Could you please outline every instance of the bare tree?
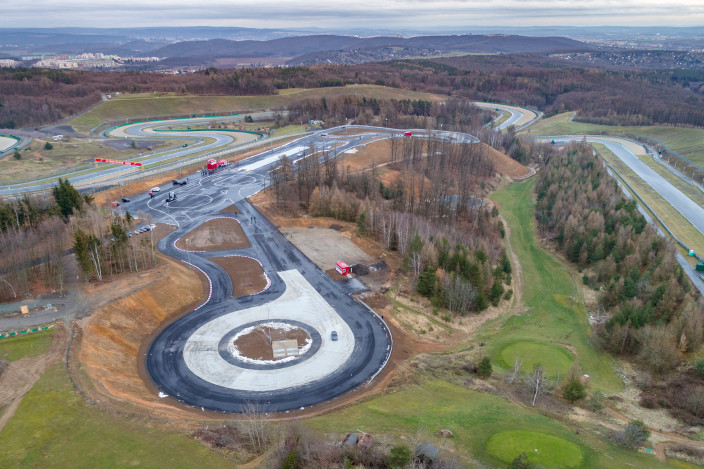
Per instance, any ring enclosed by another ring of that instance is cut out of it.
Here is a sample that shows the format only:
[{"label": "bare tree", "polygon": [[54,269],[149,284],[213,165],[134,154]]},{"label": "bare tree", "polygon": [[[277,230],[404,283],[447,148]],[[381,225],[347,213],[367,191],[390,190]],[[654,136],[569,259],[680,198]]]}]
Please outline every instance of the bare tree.
[{"label": "bare tree", "polygon": [[517,355],[514,358],[514,363],[509,374],[508,373],[507,382],[512,385],[520,375],[523,366],[524,360]]},{"label": "bare tree", "polygon": [[267,419],[265,414],[257,404],[249,402],[244,405],[242,416],[243,415],[244,419],[238,423],[249,440],[250,448],[257,453],[261,452],[266,448],[270,441],[270,424]]},{"label": "bare tree", "polygon": [[534,365],[533,370],[524,376],[523,383],[526,390],[532,397],[532,405],[535,406],[535,402],[539,397],[549,393],[552,388],[552,382],[547,376],[544,369],[540,363]]}]

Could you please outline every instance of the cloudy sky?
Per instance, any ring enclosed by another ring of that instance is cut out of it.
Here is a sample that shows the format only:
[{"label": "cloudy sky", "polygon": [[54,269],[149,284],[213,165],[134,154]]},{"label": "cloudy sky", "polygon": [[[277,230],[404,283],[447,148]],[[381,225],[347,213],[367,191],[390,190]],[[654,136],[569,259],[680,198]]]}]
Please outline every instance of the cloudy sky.
[{"label": "cloudy sky", "polygon": [[323,1],[223,0],[211,0],[202,3],[191,0],[3,0],[0,27],[52,27],[73,26],[98,27],[177,26],[212,26],[278,28],[304,28],[308,27],[339,28],[417,28],[477,26],[590,26],[613,25],[646,26],[704,26],[704,0],[390,0],[327,0]]}]

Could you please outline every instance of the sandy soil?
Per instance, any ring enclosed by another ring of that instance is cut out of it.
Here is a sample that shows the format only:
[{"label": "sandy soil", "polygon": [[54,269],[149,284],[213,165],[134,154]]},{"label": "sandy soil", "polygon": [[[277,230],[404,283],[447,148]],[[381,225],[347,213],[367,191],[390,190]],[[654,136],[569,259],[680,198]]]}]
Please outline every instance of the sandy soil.
[{"label": "sandy soil", "polygon": [[325,271],[335,268],[336,262],[343,261],[350,265],[369,262],[374,260],[352,242],[349,236],[344,233],[325,227],[287,227],[284,231],[292,243],[310,259]]},{"label": "sandy soil", "polygon": [[256,328],[250,333],[237,338],[234,343],[242,356],[254,359],[276,361],[285,357],[274,358],[272,346],[270,341],[291,340],[296,340],[299,348],[306,345],[306,339],[310,339],[308,333],[302,329],[296,328],[287,331],[282,329],[268,328],[262,326]]},{"label": "sandy soil", "polygon": [[240,212],[234,204],[232,205],[230,205],[220,211],[220,213],[240,213]]},{"label": "sandy soil", "polygon": [[72,367],[80,367],[86,373],[74,373],[80,386],[101,408],[122,412],[128,402],[166,418],[173,418],[175,409],[169,399],[159,399],[145,372],[143,358],[152,337],[170,321],[190,311],[201,303],[207,290],[207,281],[197,271],[188,269],[176,261],[165,259],[160,266],[163,276],[151,285],[101,308],[92,316],[77,323],[81,332],[74,342],[75,356],[81,363],[72,363]]},{"label": "sandy soil", "polygon": [[233,296],[236,297],[253,294],[261,291],[266,287],[267,281],[261,266],[256,260],[244,257],[219,257],[209,259],[224,269],[230,277],[233,285]]},{"label": "sandy soil", "polygon": [[358,147],[354,149],[349,153],[344,153],[342,160],[339,164],[342,170],[347,171],[354,172],[371,168],[372,164],[381,165],[391,162],[391,147],[389,141],[383,140],[370,143],[363,147]]},{"label": "sandy soil", "polygon": [[[240,225],[236,220],[228,218],[215,218],[204,223],[181,238],[176,242],[176,246],[183,250],[189,249],[192,251],[208,251],[240,249],[249,247],[250,245]],[[189,239],[188,244],[185,239]]]},{"label": "sandy soil", "polygon": [[0,376],[0,409],[4,408],[4,412],[0,416],[0,432],[14,414],[24,396],[32,387],[46,369],[63,359],[70,335],[68,329],[63,322],[58,322],[52,337],[52,342],[47,352],[41,356],[24,358],[9,363],[8,367]]}]

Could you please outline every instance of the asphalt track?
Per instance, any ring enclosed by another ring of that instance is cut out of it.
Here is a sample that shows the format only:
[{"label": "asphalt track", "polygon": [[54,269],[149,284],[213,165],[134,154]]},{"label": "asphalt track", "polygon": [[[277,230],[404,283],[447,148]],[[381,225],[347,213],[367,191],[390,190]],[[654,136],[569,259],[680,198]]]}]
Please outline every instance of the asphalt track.
[{"label": "asphalt track", "polygon": [[[161,393],[191,406],[222,412],[241,412],[252,403],[264,412],[282,412],[304,408],[338,397],[367,383],[382,370],[392,352],[392,337],[383,319],[352,298],[347,290],[318,268],[282,235],[245,199],[268,185],[268,173],[284,155],[295,161],[308,154],[335,156],[355,147],[391,137],[403,137],[402,131],[384,128],[346,126],[349,135],[334,136],[336,129],[329,129],[306,136],[272,150],[264,152],[211,174],[189,174],[187,186],[164,186],[153,199],[145,194],[136,197],[119,208],[148,214],[156,221],[171,224],[175,229],[158,243],[159,251],[197,267],[208,277],[211,287],[209,299],[200,307],[168,325],[152,342],[145,357],[148,374]],[[228,337],[242,328],[269,320],[302,325],[313,333],[314,343],[310,351],[296,360],[282,364],[250,364],[237,361],[228,350]],[[174,242],[214,216],[238,219],[252,246],[245,249],[210,252],[186,252],[175,247]],[[269,288],[256,295],[232,298],[233,285],[225,271],[208,259],[225,255],[245,255],[259,260],[271,282]],[[431,132],[432,138],[472,143],[477,142],[473,136],[451,132]],[[234,203],[241,213],[219,213],[222,209]],[[165,200],[169,191],[176,192],[177,200],[167,204]],[[427,130],[412,130],[415,136],[428,137]],[[338,333],[338,341],[331,341],[332,329]],[[133,127],[136,136],[143,131]]]},{"label": "asphalt track", "polygon": [[[587,142],[603,144],[652,188],[658,193],[696,228],[704,235],[704,209],[679,190],[662,176],[643,162],[632,152],[623,145],[611,139],[590,136],[568,137],[554,137],[555,142],[572,141],[581,141],[586,138]],[[545,141],[549,139],[540,139]]]}]

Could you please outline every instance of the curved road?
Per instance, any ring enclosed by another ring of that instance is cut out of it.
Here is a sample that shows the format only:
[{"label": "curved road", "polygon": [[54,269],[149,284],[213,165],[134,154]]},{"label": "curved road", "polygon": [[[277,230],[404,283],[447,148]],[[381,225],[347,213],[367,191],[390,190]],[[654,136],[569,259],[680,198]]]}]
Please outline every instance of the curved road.
[{"label": "curved road", "polygon": [[693,201],[662,176],[643,162],[631,151],[613,138],[607,138],[595,136],[582,136],[576,137],[566,136],[537,139],[543,141],[548,141],[553,139],[557,142],[570,142],[586,140],[591,143],[599,143],[604,145],[612,152],[652,188],[656,191],[696,228],[704,235],[704,208]]},{"label": "curved road", "polygon": [[[146,360],[149,375],[162,394],[171,396],[188,405],[224,412],[243,412],[248,403],[253,403],[266,412],[294,410],[324,402],[364,385],[384,367],[392,349],[392,338],[383,320],[349,296],[349,292],[314,265],[244,199],[266,186],[269,172],[284,154],[294,161],[313,152],[321,157],[326,153],[335,156],[357,146],[381,139],[404,136],[402,131],[378,127],[342,126],[348,131],[360,130],[356,135],[336,135],[336,128],[320,131],[239,162],[213,174],[190,176],[187,186],[167,186],[152,199],[144,195],[135,197],[127,206],[133,213],[140,210],[151,215],[154,219],[175,225],[177,229],[161,240],[157,248],[168,255],[191,263],[207,275],[211,284],[211,295],[203,306],[167,326],[150,345]],[[267,320],[303,325],[313,338],[313,349],[288,365],[260,365],[256,370],[234,358],[228,350],[229,339],[237,330]],[[216,216],[238,219],[252,246],[246,249],[205,253],[185,252],[174,247],[174,242],[205,221]],[[224,255],[244,255],[260,260],[272,286],[259,295],[231,299],[232,286],[229,276],[208,258]],[[413,135],[471,143],[478,142],[474,136],[452,132],[431,132],[415,129]],[[235,202],[241,214],[224,214],[219,211]],[[142,127],[133,125],[128,131],[141,137],[147,131]],[[165,198],[168,190],[174,190],[178,200],[167,204]],[[338,333],[339,341],[330,340],[332,329]]]}]

